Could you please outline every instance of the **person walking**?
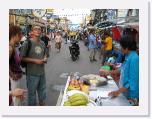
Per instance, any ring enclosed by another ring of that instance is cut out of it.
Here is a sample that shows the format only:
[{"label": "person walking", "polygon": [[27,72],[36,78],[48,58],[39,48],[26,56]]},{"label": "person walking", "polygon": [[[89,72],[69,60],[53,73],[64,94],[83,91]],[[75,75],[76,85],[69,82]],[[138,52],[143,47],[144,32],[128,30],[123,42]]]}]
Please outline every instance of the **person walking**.
[{"label": "person walking", "polygon": [[55,46],[58,50],[58,52],[60,52],[62,40],[62,37],[59,31],[58,31],[55,38]]},{"label": "person walking", "polygon": [[112,52],[112,47],[113,49],[112,44],[112,37],[111,37],[109,32],[107,31],[104,33],[105,39],[102,43],[104,44],[104,51],[103,56],[102,65],[104,65],[104,63],[106,60],[107,56],[111,54]]},{"label": "person walking", "polygon": [[89,43],[88,49],[89,47],[90,54],[89,59],[90,57],[90,62],[97,61],[95,58],[95,57],[97,50],[97,46],[96,37],[93,30],[91,30],[88,37]]},{"label": "person walking", "polygon": [[43,41],[42,42],[40,38],[41,32],[41,27],[37,25],[36,25],[32,27],[32,38],[29,39],[31,44],[31,46],[28,55],[27,54],[29,44],[28,44],[29,42],[25,41],[21,49],[21,53],[22,61],[27,63],[26,70],[27,87],[28,91],[28,105],[31,106],[35,106],[37,105],[36,98],[36,93],[37,91],[39,104],[41,106],[45,106],[46,104],[46,85],[45,70],[46,56],[47,54],[45,45]]}]

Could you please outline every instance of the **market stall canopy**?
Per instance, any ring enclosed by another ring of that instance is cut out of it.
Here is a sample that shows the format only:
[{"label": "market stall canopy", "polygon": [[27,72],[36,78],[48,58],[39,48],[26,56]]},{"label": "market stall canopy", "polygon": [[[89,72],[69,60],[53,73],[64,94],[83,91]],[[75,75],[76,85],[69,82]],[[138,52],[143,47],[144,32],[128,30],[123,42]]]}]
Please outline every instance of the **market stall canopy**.
[{"label": "market stall canopy", "polygon": [[139,30],[139,22],[134,22],[132,23],[126,23],[123,25],[136,29],[138,32]]}]

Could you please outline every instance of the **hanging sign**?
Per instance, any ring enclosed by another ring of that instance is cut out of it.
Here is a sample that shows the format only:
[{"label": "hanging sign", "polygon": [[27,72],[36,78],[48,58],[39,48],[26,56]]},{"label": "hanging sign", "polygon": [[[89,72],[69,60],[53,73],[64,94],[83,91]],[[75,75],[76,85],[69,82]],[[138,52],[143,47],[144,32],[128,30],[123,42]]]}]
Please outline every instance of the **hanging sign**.
[{"label": "hanging sign", "polygon": [[46,14],[46,9],[33,9],[32,11],[34,16],[41,18],[42,17]]}]

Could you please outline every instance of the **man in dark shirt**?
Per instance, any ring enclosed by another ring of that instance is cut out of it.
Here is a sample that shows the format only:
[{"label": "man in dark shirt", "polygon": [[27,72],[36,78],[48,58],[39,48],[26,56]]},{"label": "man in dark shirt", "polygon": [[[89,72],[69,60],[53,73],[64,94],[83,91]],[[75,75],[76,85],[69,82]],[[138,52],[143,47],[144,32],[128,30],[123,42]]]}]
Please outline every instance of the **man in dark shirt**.
[{"label": "man in dark shirt", "polygon": [[28,44],[29,43],[25,41],[21,49],[21,53],[22,61],[26,62],[27,64],[26,71],[27,69],[26,76],[27,81],[28,97],[28,105],[31,106],[36,106],[36,93],[37,91],[39,101],[39,105],[42,106],[46,105],[46,85],[45,72],[45,68],[44,66],[46,62],[46,48],[44,42],[40,40],[41,31],[41,27],[39,26],[34,26],[32,29],[32,38],[30,38],[31,44],[32,44],[29,53],[27,57]]}]

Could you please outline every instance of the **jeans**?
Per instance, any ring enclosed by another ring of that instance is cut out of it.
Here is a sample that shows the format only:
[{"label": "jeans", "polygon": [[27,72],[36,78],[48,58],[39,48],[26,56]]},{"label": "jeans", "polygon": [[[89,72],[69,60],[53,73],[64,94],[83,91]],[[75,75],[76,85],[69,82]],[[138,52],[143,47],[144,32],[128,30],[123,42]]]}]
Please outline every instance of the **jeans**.
[{"label": "jeans", "polygon": [[36,91],[38,95],[39,103],[41,105],[45,105],[46,103],[46,82],[45,75],[41,75],[39,76],[27,76],[27,81],[28,97],[28,105],[31,106],[35,106],[37,105],[36,100]]}]

